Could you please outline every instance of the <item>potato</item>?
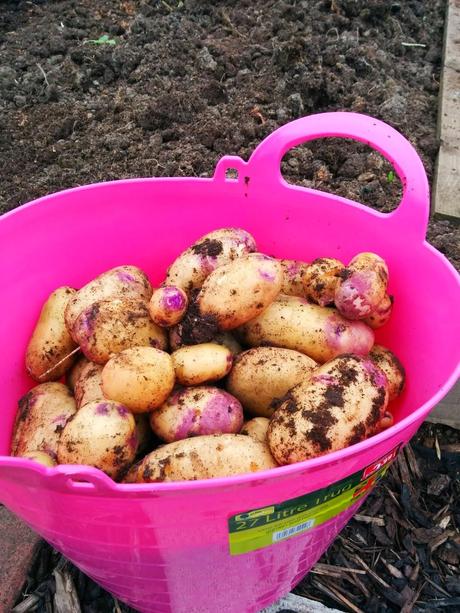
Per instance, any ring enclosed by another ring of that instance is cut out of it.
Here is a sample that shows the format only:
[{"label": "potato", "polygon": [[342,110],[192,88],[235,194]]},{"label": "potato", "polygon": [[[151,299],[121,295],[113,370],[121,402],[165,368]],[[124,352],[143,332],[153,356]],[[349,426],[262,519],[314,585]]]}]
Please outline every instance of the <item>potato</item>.
[{"label": "potato", "polygon": [[247,436],[235,434],[217,434],[182,440],[159,447],[144,458],[128,475],[124,482],[133,483],[144,483],[189,480],[207,479],[217,477],[224,477],[270,469],[277,466],[269,451],[268,446]]},{"label": "potato", "polygon": [[41,382],[54,381],[59,380],[75,361],[76,355],[71,356],[64,360],[77,346],[66,327],[64,315],[66,307],[71,297],[76,294],[76,290],[70,287],[65,286],[57,289],[48,297],[41,310],[39,318],[27,347],[25,360],[27,370],[34,379]]},{"label": "potato", "polygon": [[302,298],[280,295],[263,313],[239,328],[238,333],[244,343],[251,346],[268,345],[296,350],[307,355],[319,363],[323,363],[343,353],[355,353],[364,355],[368,353],[374,342],[374,335],[372,330],[362,322],[355,322],[349,321],[343,317],[334,309],[311,304]]},{"label": "potato", "polygon": [[383,259],[374,253],[361,253],[352,259],[348,267],[341,272],[341,278],[335,292],[334,301],[337,309],[347,318],[353,320],[364,319],[371,316],[385,297],[388,280],[388,269]]},{"label": "potato", "polygon": [[219,267],[207,277],[197,297],[197,303],[200,314],[205,321],[207,317],[215,322],[220,330],[231,330],[252,319],[265,310],[280,292],[283,276],[281,264],[276,260],[259,253],[255,253],[241,257],[234,261]]},{"label": "potato", "polygon": [[76,403],[69,389],[61,383],[53,382],[47,382],[34,387],[19,400],[12,442],[11,455],[16,456],[22,456],[26,453],[31,452],[42,451],[54,458],[56,456],[58,441],[62,431],[67,422],[76,413]]},{"label": "potato", "polygon": [[81,288],[69,301],[65,311],[65,319],[67,328],[71,334],[75,321],[80,314],[94,303],[103,300],[109,300],[117,298],[135,298],[144,300],[146,303],[150,300],[152,293],[152,288],[147,277],[143,271],[134,266],[119,266],[103,273]]},{"label": "potato", "polygon": [[258,441],[263,443],[268,444],[267,434],[270,421],[268,418],[262,417],[256,417],[244,423],[240,433],[247,435]]},{"label": "potato", "polygon": [[168,344],[166,332],[151,320],[146,303],[141,299],[126,298],[94,302],[77,316],[72,329],[72,336],[78,343],[85,356],[94,363],[105,364],[113,355],[131,347],[144,346],[154,347],[166,351]]},{"label": "potato", "polygon": [[121,352],[109,360],[104,367],[102,373],[102,386],[104,395],[111,400],[119,402],[125,405],[134,413],[141,413],[150,411],[162,405],[171,392],[175,381],[174,370],[171,356],[165,352],[151,347],[135,347]]},{"label": "potato", "polygon": [[174,367],[176,379],[181,385],[198,385],[207,382],[215,381],[222,378],[227,375],[232,366],[233,359],[231,351],[227,348],[221,345],[214,343],[205,343],[192,346],[188,346],[180,348],[171,355]]},{"label": "potato", "polygon": [[102,401],[105,399],[102,388],[102,366],[93,362],[88,362],[81,370],[78,377],[75,382],[74,393],[76,404],[78,409],[80,408],[89,402]]},{"label": "potato", "polygon": [[212,342],[223,346],[228,348],[234,357],[235,356],[242,352],[242,347],[238,342],[232,335],[230,332],[220,332],[213,336]]},{"label": "potato", "polygon": [[162,406],[151,413],[150,418],[150,423],[153,431],[158,437],[167,442],[172,442],[192,436],[197,436],[221,433],[238,433],[243,425],[243,410],[239,401],[225,391],[214,387],[200,386],[179,390],[172,394]]},{"label": "potato", "polygon": [[214,231],[202,237],[178,257],[169,268],[166,276],[165,285],[171,285],[179,287],[189,294],[193,289],[200,288],[208,275],[221,265],[234,260],[248,253],[256,251],[256,244],[254,238],[247,232],[239,228],[222,228]]},{"label": "potato", "polygon": [[233,367],[227,379],[226,388],[231,394],[240,400],[244,407],[251,415],[269,417],[273,414],[276,402],[280,400],[292,387],[308,377],[317,366],[316,362],[307,356],[297,351],[274,347],[259,347],[242,352],[236,359]]},{"label": "potato", "polygon": [[394,298],[385,293],[384,298],[377,306],[370,316],[363,320],[367,325],[374,329],[380,328],[388,322],[391,316]]},{"label": "potato", "polygon": [[98,468],[114,479],[118,479],[121,475],[125,473],[135,458],[137,447],[136,424],[133,416],[127,408],[120,403],[107,401],[102,402],[96,401],[84,405],[65,426],[58,444],[57,455],[59,464],[82,464]]},{"label": "potato", "polygon": [[333,305],[336,288],[340,279],[340,274],[345,268],[342,262],[333,258],[316,258],[309,266],[304,277],[304,286],[305,284],[304,294],[309,300],[321,306]]},{"label": "potato", "polygon": [[76,362],[72,368],[70,369],[66,375],[66,384],[73,392],[77,381],[82,371],[90,362],[83,354]]},{"label": "potato", "polygon": [[369,354],[369,358],[385,373],[388,382],[389,400],[390,402],[399,396],[403,391],[406,377],[404,368],[400,361],[392,351],[380,345],[374,345]]},{"label": "potato", "polygon": [[180,322],[186,312],[188,304],[187,294],[181,288],[173,286],[164,286],[154,290],[152,296],[148,305],[148,309],[150,316],[154,323],[161,327],[168,327],[173,326]]},{"label": "potato", "polygon": [[282,259],[280,261],[283,271],[283,281],[281,289],[281,293],[287,295],[292,295],[301,297],[305,297],[305,277],[309,267],[308,263],[296,260]]},{"label": "potato", "polygon": [[56,464],[56,462],[52,456],[44,452],[40,451],[31,451],[20,456],[24,458],[30,459],[47,467],[54,467]]},{"label": "potato", "polygon": [[315,371],[310,378],[291,389],[285,401],[276,411],[271,419],[268,431],[268,440],[271,451],[277,462],[281,464],[289,464],[315,457],[353,445],[376,433],[380,428],[380,423],[385,414],[388,398],[387,384],[385,374],[373,364],[371,360],[355,355],[349,354],[335,358]]}]

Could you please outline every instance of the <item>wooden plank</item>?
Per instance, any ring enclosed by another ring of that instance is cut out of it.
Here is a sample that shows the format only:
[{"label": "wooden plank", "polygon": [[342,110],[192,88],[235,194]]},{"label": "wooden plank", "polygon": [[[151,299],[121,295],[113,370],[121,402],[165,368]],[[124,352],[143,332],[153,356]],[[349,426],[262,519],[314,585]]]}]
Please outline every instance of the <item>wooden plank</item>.
[{"label": "wooden plank", "polygon": [[437,161],[433,190],[433,208],[435,213],[444,216],[460,218],[460,0],[449,0],[448,4],[446,20],[443,64],[441,81],[438,123],[438,133],[440,141],[440,148]]},{"label": "wooden plank", "polygon": [[460,382],[457,383],[450,392],[432,411],[426,420],[432,423],[440,423],[455,428],[460,429]]}]

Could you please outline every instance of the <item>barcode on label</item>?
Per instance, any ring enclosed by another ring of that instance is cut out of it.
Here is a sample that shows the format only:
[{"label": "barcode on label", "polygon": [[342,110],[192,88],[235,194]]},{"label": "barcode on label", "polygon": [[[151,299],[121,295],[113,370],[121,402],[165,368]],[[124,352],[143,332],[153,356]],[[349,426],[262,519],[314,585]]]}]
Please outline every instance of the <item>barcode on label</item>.
[{"label": "barcode on label", "polygon": [[273,533],[272,538],[272,542],[276,542],[308,529],[314,525],[314,518],[307,521],[285,530],[280,531]]}]

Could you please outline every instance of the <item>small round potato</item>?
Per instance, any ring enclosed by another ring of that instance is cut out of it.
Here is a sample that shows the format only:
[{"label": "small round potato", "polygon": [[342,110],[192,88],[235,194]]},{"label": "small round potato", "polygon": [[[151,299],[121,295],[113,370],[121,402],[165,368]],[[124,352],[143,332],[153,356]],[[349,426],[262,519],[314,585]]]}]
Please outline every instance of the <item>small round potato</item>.
[{"label": "small round potato", "polygon": [[365,318],[363,321],[369,326],[373,329],[379,328],[386,324],[389,320],[391,316],[393,305],[394,298],[386,294],[382,301],[378,305],[369,317]]},{"label": "small round potato", "polygon": [[76,380],[74,390],[75,401],[78,409],[90,402],[106,400],[102,389],[102,372],[103,368],[101,365],[91,362],[87,362],[80,372],[79,376]]},{"label": "small round potato", "polygon": [[405,383],[405,370],[400,361],[392,351],[380,345],[374,345],[369,354],[369,358],[385,373],[388,382],[389,400],[390,402],[399,396],[403,391]]},{"label": "small round potato", "polygon": [[162,350],[166,350],[168,342],[166,332],[151,320],[146,304],[143,300],[123,298],[96,302],[81,312],[75,321],[72,330],[72,336],[78,343],[85,356],[94,363],[105,364],[111,356],[131,347],[144,346],[155,347]]},{"label": "small round potato", "polygon": [[153,432],[164,441],[171,442],[190,437],[221,433],[238,433],[243,425],[243,410],[239,401],[225,391],[215,387],[200,386],[182,389],[172,394],[162,406],[151,413],[150,422]]},{"label": "small round potato", "polygon": [[333,258],[316,258],[309,266],[304,277],[304,295],[311,301],[322,306],[326,306],[333,305],[336,288],[340,280],[340,274],[345,268],[342,262]]},{"label": "small round potato", "polygon": [[120,402],[126,406],[134,413],[148,412],[162,405],[172,391],[175,381],[174,370],[171,356],[165,352],[151,347],[135,347],[121,352],[109,360],[104,367],[102,374],[102,386],[104,395],[109,399]]},{"label": "small round potato", "polygon": [[280,261],[283,271],[283,281],[281,289],[281,294],[305,297],[305,279],[309,267],[308,263],[297,260],[281,259]]},{"label": "small round potato", "polygon": [[19,400],[13,437],[11,455],[16,456],[22,456],[28,452],[42,451],[54,458],[56,454],[58,441],[62,431],[68,421],[76,413],[76,403],[70,391],[65,385],[55,382],[48,382],[36,386]]},{"label": "small round potato", "polygon": [[82,464],[98,468],[114,479],[118,479],[125,472],[135,459],[137,447],[136,424],[133,416],[127,408],[120,403],[107,401],[100,402],[92,402],[83,406],[67,424],[64,428],[59,442],[57,455],[59,464]]},{"label": "small round potato", "polygon": [[77,361],[73,367],[67,372],[66,377],[66,384],[73,392],[77,381],[82,371],[85,367],[85,366],[91,362],[84,356],[81,356]]},{"label": "small round potato", "polygon": [[281,464],[291,464],[341,449],[362,441],[380,430],[382,420],[386,419],[386,409],[388,401],[387,381],[383,372],[369,359],[349,354],[335,358],[316,370],[308,379],[291,389],[285,400],[272,416],[268,432],[268,440],[271,451],[277,462]]},{"label": "small round potato", "polygon": [[155,289],[148,305],[148,310],[151,318],[155,324],[161,327],[170,327],[175,325],[181,321],[187,309],[188,303],[187,294],[181,288],[173,286],[165,286]]},{"label": "small round potato", "polygon": [[56,466],[56,462],[54,458],[50,455],[44,452],[40,451],[32,451],[24,454],[20,457],[30,459],[47,467],[52,467]]},{"label": "small round potato", "polygon": [[262,417],[256,417],[244,423],[241,433],[249,436],[258,441],[263,443],[268,444],[267,434],[270,421],[268,418]]},{"label": "small round potato", "polygon": [[231,351],[227,348],[221,345],[214,343],[204,343],[196,345],[183,347],[176,351],[171,355],[173,362],[176,378],[179,383],[186,386],[197,385],[207,382],[215,381],[220,379],[227,375],[232,366],[233,359]]},{"label": "small round potato", "polygon": [[147,277],[143,271],[134,266],[119,266],[103,273],[78,290],[74,296],[69,300],[65,312],[65,319],[67,327],[71,335],[75,321],[80,314],[94,303],[98,301],[127,298],[136,298],[148,303],[152,294],[152,288]]},{"label": "small round potato", "polygon": [[351,320],[365,319],[372,315],[384,298],[386,293],[388,280],[388,267],[381,257],[373,253],[361,253],[353,258],[347,268],[341,272],[341,279],[336,288],[334,299],[335,305],[342,315]]},{"label": "small round potato", "polygon": [[76,290],[66,286],[57,289],[51,294],[44,304],[26,351],[26,367],[30,375],[39,382],[58,381],[76,360],[76,354],[65,359],[77,346],[66,327],[64,315],[66,307],[71,297],[76,294]]},{"label": "small round potato", "polygon": [[288,349],[273,347],[260,347],[251,349],[239,354],[227,379],[226,387],[231,394],[240,400],[246,410],[252,415],[264,417],[271,417],[275,409],[276,402],[281,400],[291,388],[309,376],[317,366],[316,362],[300,352]]},{"label": "small round potato", "polygon": [[126,483],[144,483],[207,479],[217,477],[225,477],[247,473],[252,473],[277,467],[277,465],[270,453],[268,446],[247,436],[235,434],[217,434],[182,440],[159,447],[148,455],[130,471],[124,481]]}]

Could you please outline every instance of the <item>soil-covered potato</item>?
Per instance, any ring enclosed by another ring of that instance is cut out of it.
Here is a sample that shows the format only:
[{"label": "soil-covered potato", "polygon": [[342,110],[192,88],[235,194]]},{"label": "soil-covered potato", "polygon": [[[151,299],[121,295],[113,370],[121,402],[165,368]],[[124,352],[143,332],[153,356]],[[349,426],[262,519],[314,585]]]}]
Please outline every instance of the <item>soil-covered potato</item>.
[{"label": "soil-covered potato", "polygon": [[333,305],[336,289],[340,279],[340,274],[345,268],[342,262],[333,258],[318,258],[313,260],[308,268],[304,277],[304,295],[311,301],[322,306]]},{"label": "soil-covered potato", "polygon": [[309,264],[303,261],[286,259],[281,259],[280,261],[283,271],[283,281],[281,289],[281,294],[305,297],[305,280],[309,266]]},{"label": "soil-covered potato", "polygon": [[103,401],[105,398],[102,388],[102,372],[103,368],[101,365],[91,362],[87,362],[80,371],[74,385],[74,394],[77,408],[80,408],[89,402],[99,401]]},{"label": "soil-covered potato", "polygon": [[160,327],[170,327],[175,325],[181,321],[187,309],[188,303],[187,294],[181,288],[173,286],[162,286],[154,290],[151,298],[148,304],[148,311],[153,322]]},{"label": "soil-covered potato", "polygon": [[406,375],[405,374],[405,369],[400,361],[392,351],[380,345],[374,345],[369,354],[369,358],[385,373],[388,382],[389,400],[390,402],[398,397],[402,392],[404,388]]},{"label": "soil-covered potato", "polygon": [[240,433],[247,435],[258,441],[263,443],[268,444],[268,429],[270,421],[268,418],[262,417],[256,417],[244,423]]}]

